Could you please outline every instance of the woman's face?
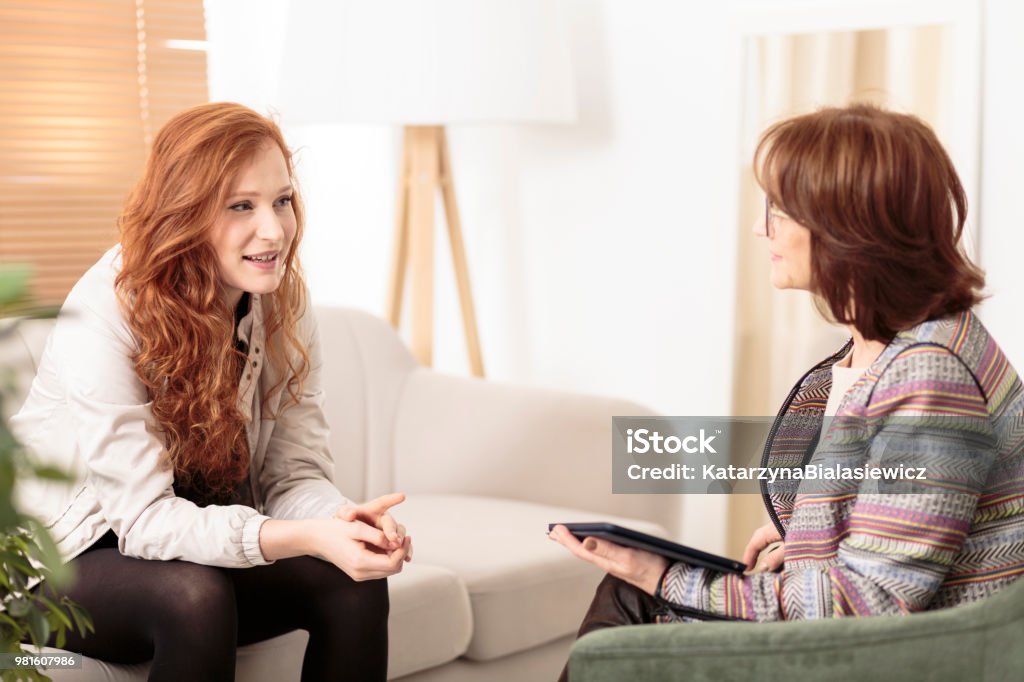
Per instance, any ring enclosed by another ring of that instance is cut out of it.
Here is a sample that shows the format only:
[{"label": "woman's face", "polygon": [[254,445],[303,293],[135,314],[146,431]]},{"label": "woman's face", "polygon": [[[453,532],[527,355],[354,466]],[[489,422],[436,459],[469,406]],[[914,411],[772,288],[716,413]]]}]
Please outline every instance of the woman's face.
[{"label": "woman's face", "polygon": [[238,304],[243,292],[266,294],[276,290],[284,274],[284,259],[296,234],[296,221],[291,201],[293,191],[284,156],[276,144],[268,141],[234,179],[213,228],[212,241],[219,261],[224,299],[232,309]]},{"label": "woman's face", "polygon": [[756,221],[753,230],[758,235],[768,238],[768,249],[771,261],[771,284],[778,289],[795,289],[810,290],[811,284],[810,250],[810,231],[774,206],[766,205],[767,215]]}]

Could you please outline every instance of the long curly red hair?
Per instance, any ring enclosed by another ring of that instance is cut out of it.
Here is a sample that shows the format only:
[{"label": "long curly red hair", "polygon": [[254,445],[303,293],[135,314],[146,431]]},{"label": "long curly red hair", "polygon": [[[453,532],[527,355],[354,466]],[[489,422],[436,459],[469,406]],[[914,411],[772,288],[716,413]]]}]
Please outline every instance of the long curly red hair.
[{"label": "long curly red hair", "polygon": [[[158,132],[141,178],[130,195],[119,219],[123,266],[115,282],[120,304],[138,347],[132,359],[135,371],[150,393],[153,415],[163,435],[174,469],[176,487],[199,485],[212,496],[223,496],[247,476],[250,461],[244,417],[237,407],[239,370],[246,357],[234,347],[235,315],[221,296],[222,284],[217,256],[211,243],[212,229],[235,177],[267,142],[275,143],[283,153],[294,186],[293,158],[275,122],[239,104],[213,103],[194,107],[175,116]],[[285,383],[291,400],[297,402],[309,369],[309,358],[295,328],[308,303],[297,251],[303,234],[303,208],[296,188],[292,201],[297,231],[285,259],[283,281],[274,293],[261,296],[266,327],[266,357],[282,378],[263,395],[262,399]]]}]

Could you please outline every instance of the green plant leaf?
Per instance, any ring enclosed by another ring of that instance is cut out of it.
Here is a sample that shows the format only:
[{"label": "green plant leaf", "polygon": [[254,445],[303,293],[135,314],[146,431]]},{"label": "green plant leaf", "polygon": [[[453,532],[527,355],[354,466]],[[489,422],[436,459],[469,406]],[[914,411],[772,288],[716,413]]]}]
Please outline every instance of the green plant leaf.
[{"label": "green plant leaf", "polygon": [[19,575],[23,576],[38,577],[34,568],[27,561],[22,561],[20,557],[12,556],[11,560],[7,563],[11,567],[17,569],[17,572],[11,574],[12,579],[16,579]]},{"label": "green plant leaf", "polygon": [[59,606],[42,594],[38,594],[36,598],[45,605],[54,616],[56,618],[68,628],[73,627],[71,621],[60,606]]},{"label": "green plant leaf", "polygon": [[[16,469],[14,460],[9,456],[0,459],[0,489],[7,490],[12,490],[14,484]],[[0,446],[0,450],[9,450],[7,448]]]},{"label": "green plant leaf", "polygon": [[7,567],[9,571],[8,575],[12,583],[13,592],[18,593],[22,593],[26,591],[27,582],[24,574],[18,570],[13,570],[9,563]]},{"label": "green plant leaf", "polygon": [[28,544],[23,535],[19,533],[11,536],[11,542],[26,556],[30,554],[30,549]]},{"label": "green plant leaf", "polygon": [[68,600],[68,606],[77,629],[81,636],[85,636],[89,633],[95,632],[94,624],[89,613],[75,603]]},{"label": "green plant leaf", "polygon": [[[65,563],[51,536],[43,525],[19,512],[14,502],[16,485],[20,477],[64,484],[73,479],[68,473],[34,460],[29,452],[20,445],[6,422],[0,419],[0,610],[0,646],[13,652],[20,651],[19,642],[29,638],[38,646],[46,643],[51,634],[56,634],[56,642],[65,643],[65,632],[74,625],[84,636],[93,630],[92,620],[87,613],[64,595],[58,599],[55,592],[49,591],[49,597],[27,592],[28,581],[45,577],[47,587],[58,589],[70,583],[73,569]],[[0,341],[15,333],[21,320],[28,318],[53,318],[59,313],[59,307],[33,305],[30,295],[31,268],[25,265],[0,265],[0,318],[15,317],[0,320]],[[4,413],[14,389],[16,377],[12,368],[0,366],[0,413]],[[36,670],[0,670],[1,680],[45,680],[50,679]]]},{"label": "green plant leaf", "polygon": [[13,618],[18,619],[25,618],[29,613],[31,606],[27,599],[22,598],[18,598],[10,601],[7,607],[8,612]]},{"label": "green plant leaf", "polygon": [[34,645],[39,646],[45,646],[50,634],[50,626],[42,611],[39,608],[32,607],[28,615],[28,625],[31,638]]},{"label": "green plant leaf", "polygon": [[54,587],[63,588],[67,586],[73,577],[73,570],[70,565],[64,562],[60,552],[46,528],[39,521],[32,520],[27,524],[33,537],[38,559],[46,568],[48,578]]},{"label": "green plant leaf", "polygon": [[10,305],[27,300],[28,296],[28,287],[32,271],[31,266],[20,264],[9,264],[0,266],[0,305]]},{"label": "green plant leaf", "polygon": [[48,465],[37,465],[32,467],[32,471],[37,478],[54,481],[69,482],[74,480],[72,476],[64,471]]}]

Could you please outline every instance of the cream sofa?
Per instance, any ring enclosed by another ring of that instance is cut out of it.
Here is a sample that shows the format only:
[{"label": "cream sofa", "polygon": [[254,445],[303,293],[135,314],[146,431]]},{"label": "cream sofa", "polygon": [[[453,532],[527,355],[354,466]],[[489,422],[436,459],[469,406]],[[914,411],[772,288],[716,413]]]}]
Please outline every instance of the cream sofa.
[{"label": "cream sofa", "polygon": [[[611,495],[610,416],[650,413],[634,403],[449,376],[419,366],[388,324],[365,313],[335,308],[317,309],[324,352],[326,404],[338,485],[351,499],[367,499],[392,490],[405,492],[409,499],[394,511],[415,540],[415,560],[389,581],[391,597],[389,678],[420,682],[447,680],[532,681],[554,679],[568,654],[573,635],[601,574],[546,538],[547,522],[610,519],[658,534],[672,528],[675,511],[668,496]],[[299,680],[306,633],[298,631],[239,650],[236,680],[248,682]],[[52,322],[33,321],[0,344],[2,364],[17,367],[24,395]],[[86,658],[82,670],[50,671],[54,680],[146,680],[148,665],[122,666]]]}]

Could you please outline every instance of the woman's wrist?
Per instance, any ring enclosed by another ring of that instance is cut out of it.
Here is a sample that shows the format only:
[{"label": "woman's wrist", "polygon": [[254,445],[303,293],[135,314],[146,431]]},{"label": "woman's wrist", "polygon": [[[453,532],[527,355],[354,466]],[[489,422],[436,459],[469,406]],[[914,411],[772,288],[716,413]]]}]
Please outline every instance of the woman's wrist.
[{"label": "woman's wrist", "polygon": [[269,519],[261,525],[259,534],[260,550],[268,561],[311,554],[313,544],[311,523],[307,520],[291,520]]},{"label": "woman's wrist", "polygon": [[653,595],[656,600],[663,600],[663,586],[666,576],[673,566],[673,562],[669,561],[661,573],[656,584],[655,590]]}]

